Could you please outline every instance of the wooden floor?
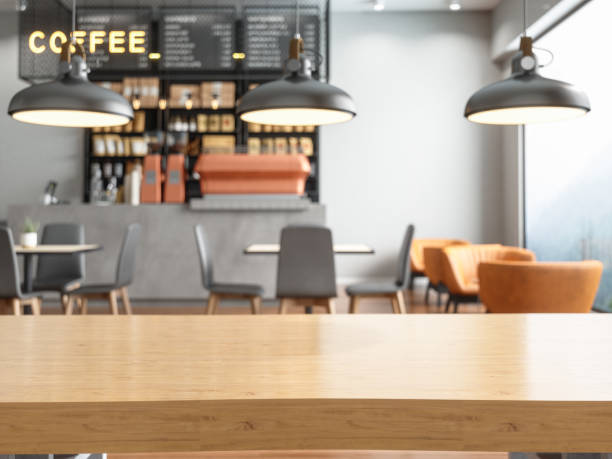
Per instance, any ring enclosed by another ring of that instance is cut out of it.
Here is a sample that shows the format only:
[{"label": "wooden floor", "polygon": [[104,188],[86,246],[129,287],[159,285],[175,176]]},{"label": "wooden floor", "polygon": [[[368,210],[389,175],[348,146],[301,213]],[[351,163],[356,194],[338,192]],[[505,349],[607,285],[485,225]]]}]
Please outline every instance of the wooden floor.
[{"label": "wooden floor", "polygon": [[[204,297],[201,302],[185,301],[179,301],[160,303],[152,301],[133,301],[132,305],[135,314],[202,314],[205,310],[206,299]],[[426,306],[424,302],[424,286],[416,286],[414,292],[407,292],[407,304],[409,313],[444,313],[444,306],[446,299],[446,295],[442,295],[442,306],[436,307],[437,298],[435,292],[430,293],[430,305]],[[361,300],[359,304],[359,313],[379,314],[392,312],[390,300],[376,298]],[[248,301],[241,302],[234,300],[222,301],[218,309],[218,314],[250,314],[250,307]],[[344,291],[344,287],[338,286],[337,312],[342,314],[348,313],[349,301]],[[459,306],[459,313],[485,313],[484,308],[479,304],[465,304]],[[107,304],[95,303],[89,303],[88,310],[89,314],[105,314],[109,312]],[[278,314],[278,303],[274,301],[264,301],[262,308],[262,314]],[[48,301],[43,304],[43,314],[58,314],[62,311],[57,303]],[[298,314],[303,313],[305,309],[296,307],[288,312]],[[314,309],[314,313],[326,313],[323,307]]]}]

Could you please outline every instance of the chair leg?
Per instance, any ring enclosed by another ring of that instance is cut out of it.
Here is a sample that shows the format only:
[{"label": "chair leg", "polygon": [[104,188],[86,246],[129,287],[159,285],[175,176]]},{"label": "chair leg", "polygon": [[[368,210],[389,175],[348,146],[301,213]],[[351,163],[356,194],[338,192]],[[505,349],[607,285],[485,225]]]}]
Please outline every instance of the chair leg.
[{"label": "chair leg", "polygon": [[350,298],[349,312],[350,314],[354,314],[357,313],[358,306],[359,300],[360,299],[358,296],[354,295],[353,294]]},{"label": "chair leg", "polygon": [[336,314],[335,298],[330,298],[327,300],[327,304],[326,306],[329,314]]},{"label": "chair leg", "polygon": [[398,300],[396,295],[390,297],[391,302],[392,306],[392,312],[395,314],[399,314],[400,312],[400,310]]},{"label": "chair leg", "polygon": [[459,303],[456,299],[454,302],[454,313],[458,313],[458,309]]},{"label": "chair leg", "polygon": [[279,314],[286,314],[289,304],[289,299],[285,298],[280,298]]},{"label": "chair leg", "polygon": [[452,296],[453,295],[449,294],[446,305],[445,309],[445,313],[448,313],[450,310],[450,308],[452,300]]},{"label": "chair leg", "polygon": [[406,305],[404,299],[403,291],[399,290],[396,294],[397,301],[399,313],[401,314],[405,314],[407,313],[406,309]]},{"label": "chair leg", "polygon": [[40,315],[41,313],[41,300],[38,298],[33,298],[31,304],[32,314],[35,315]]},{"label": "chair leg", "polygon": [[413,291],[414,285],[414,281],[415,277],[413,272],[410,273],[409,283],[409,287],[408,287],[410,291]]},{"label": "chair leg", "polygon": [[87,312],[88,304],[88,298],[84,296],[82,297],[80,297],[76,300],[80,303],[79,304],[80,311],[82,315],[86,315],[88,311]]},{"label": "chair leg", "polygon": [[120,290],[123,306],[127,315],[132,315],[132,310],[130,301],[127,289],[127,287],[122,287]]},{"label": "chair leg", "polygon": [[261,313],[261,297],[257,296],[250,298],[250,301],[252,313],[256,315]]},{"label": "chair leg", "polygon": [[70,296],[66,294],[62,294],[60,298],[61,302],[62,310],[64,314],[66,314],[66,310],[68,306],[68,303],[70,299]]},{"label": "chair leg", "polygon": [[441,305],[441,289],[439,285],[437,288],[437,307],[439,308]]},{"label": "chair leg", "polygon": [[73,311],[73,302],[78,301],[78,297],[74,297],[68,294],[65,303],[62,299],[62,303],[63,309],[65,315],[72,315]]},{"label": "chair leg", "polygon": [[218,295],[214,293],[210,293],[209,296],[208,300],[206,314],[211,315],[215,313],[219,299]]},{"label": "chair leg", "polygon": [[428,305],[429,297],[429,293],[432,285],[431,282],[428,282],[428,284],[426,288],[425,298],[424,303],[425,301],[425,305]]},{"label": "chair leg", "polygon": [[13,314],[16,315],[21,315],[21,302],[19,299],[15,298],[11,301],[13,309]]},{"label": "chair leg", "polygon": [[111,314],[116,315],[118,315],[118,308],[116,292],[115,290],[111,290],[108,294],[108,298]]}]

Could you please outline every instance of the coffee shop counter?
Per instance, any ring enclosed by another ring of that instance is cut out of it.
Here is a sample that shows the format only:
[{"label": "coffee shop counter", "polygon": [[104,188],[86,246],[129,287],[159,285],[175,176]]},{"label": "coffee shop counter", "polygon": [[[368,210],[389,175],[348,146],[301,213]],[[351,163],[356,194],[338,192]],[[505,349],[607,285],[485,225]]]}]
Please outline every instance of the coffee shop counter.
[{"label": "coffee shop counter", "polygon": [[43,224],[55,222],[72,222],[85,224],[86,242],[103,245],[103,250],[86,255],[87,282],[108,282],[113,280],[124,229],[131,223],[141,223],[143,230],[137,259],[133,286],[129,287],[130,296],[135,299],[162,300],[181,299],[185,300],[202,299],[207,295],[201,284],[200,269],[193,229],[198,222],[204,226],[211,246],[215,279],[224,282],[261,283],[265,288],[265,298],[274,298],[277,258],[272,256],[244,255],[243,251],[250,243],[277,242],[282,228],[290,224],[325,224],[325,206],[301,200],[289,201],[273,200],[230,200],[226,202],[208,202],[204,200],[185,204],[141,205],[137,206],[124,205],[102,206],[84,204],[51,206],[23,205],[9,207],[8,222],[17,241],[26,216]]}]

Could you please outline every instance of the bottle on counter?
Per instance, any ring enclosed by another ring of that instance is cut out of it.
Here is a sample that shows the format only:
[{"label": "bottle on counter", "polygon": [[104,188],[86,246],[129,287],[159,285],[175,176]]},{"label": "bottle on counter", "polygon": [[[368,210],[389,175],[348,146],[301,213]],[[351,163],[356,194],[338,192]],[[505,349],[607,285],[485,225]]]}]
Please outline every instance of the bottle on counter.
[{"label": "bottle on counter", "polygon": [[132,206],[136,206],[140,204],[141,179],[142,179],[142,165],[138,162],[126,176],[125,181],[125,197],[124,201]]},{"label": "bottle on counter", "polygon": [[118,188],[117,183],[117,178],[113,175],[109,180],[106,189],[106,199],[107,203],[112,204],[116,202]]},{"label": "bottle on counter", "polygon": [[102,172],[99,163],[93,163],[91,166],[90,191],[90,203],[97,203],[100,199],[103,188]]}]

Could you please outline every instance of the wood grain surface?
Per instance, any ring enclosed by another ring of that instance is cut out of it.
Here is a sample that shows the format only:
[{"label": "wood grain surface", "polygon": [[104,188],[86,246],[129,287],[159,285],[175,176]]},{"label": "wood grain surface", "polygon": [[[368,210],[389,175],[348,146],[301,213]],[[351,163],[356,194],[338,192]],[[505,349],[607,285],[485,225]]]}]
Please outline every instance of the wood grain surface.
[{"label": "wood grain surface", "polygon": [[609,358],[612,347],[612,315],[587,315],[509,315],[199,316],[78,316],[0,317],[0,451],[25,453],[256,450],[376,449],[391,450],[525,451],[612,451],[612,366]]}]

